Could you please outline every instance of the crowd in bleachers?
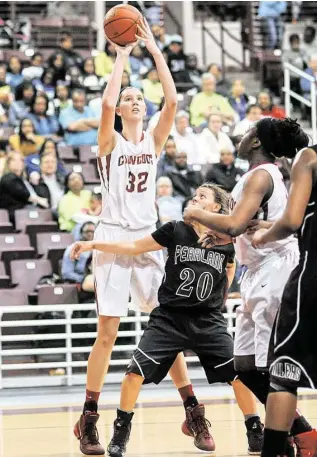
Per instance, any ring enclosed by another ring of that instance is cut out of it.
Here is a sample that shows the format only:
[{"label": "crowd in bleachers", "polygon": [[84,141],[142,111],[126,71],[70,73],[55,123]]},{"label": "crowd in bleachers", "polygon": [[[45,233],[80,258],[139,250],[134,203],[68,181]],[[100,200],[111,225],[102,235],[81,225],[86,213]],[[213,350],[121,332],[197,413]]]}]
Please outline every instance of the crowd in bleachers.
[{"label": "crowd in bleachers", "polygon": [[[11,295],[11,301],[21,300],[20,288],[24,290],[24,303],[36,301],[35,289],[38,284],[72,283],[54,299],[65,303],[71,300],[94,301],[91,268],[91,254],[83,256],[77,263],[69,259],[69,247],[74,240],[91,239],[101,208],[100,183],[96,166],[97,131],[101,112],[101,95],[112,70],[115,57],[113,46],[107,42],[104,50],[93,57],[84,58],[74,49],[70,32],[61,32],[59,47],[45,60],[40,52],[35,52],[26,65],[15,55],[0,65],[0,201],[1,265],[0,288],[18,284]],[[166,34],[162,26],[154,23],[152,31],[169,64],[179,95],[179,106],[172,131],[158,164],[157,201],[159,223],[181,218],[183,209],[197,187],[206,179],[221,185],[230,192],[247,168],[247,164],[236,157],[236,147],[242,135],[262,116],[284,117],[284,108],[274,105],[271,94],[264,90],[257,94],[248,94],[243,81],[224,78],[220,66],[214,63],[200,69],[195,55],[185,55],[181,36]],[[122,79],[122,88],[131,85],[142,89],[148,108],[144,128],[152,131],[158,119],[163,100],[163,91],[150,55],[141,45],[134,48]],[[50,302],[52,296],[45,287],[38,297],[39,303]],[[114,128],[120,131],[121,126],[119,117]]]}]

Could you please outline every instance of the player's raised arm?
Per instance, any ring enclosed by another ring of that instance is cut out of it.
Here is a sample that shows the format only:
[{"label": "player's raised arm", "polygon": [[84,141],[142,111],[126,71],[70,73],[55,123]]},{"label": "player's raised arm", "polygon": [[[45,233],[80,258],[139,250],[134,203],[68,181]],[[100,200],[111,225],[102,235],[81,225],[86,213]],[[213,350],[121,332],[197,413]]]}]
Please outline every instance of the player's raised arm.
[{"label": "player's raised arm", "polygon": [[102,97],[102,111],[98,135],[99,155],[104,156],[110,154],[114,148],[115,144],[115,132],[114,128],[115,112],[120,92],[123,72],[129,58],[132,49],[138,43],[136,42],[125,47],[121,47],[113,43],[117,54],[113,69]]},{"label": "player's raised arm", "polygon": [[122,242],[118,243],[114,242],[108,243],[104,242],[92,241],[87,241],[77,242],[73,245],[70,256],[72,260],[76,260],[79,258],[80,254],[87,251],[96,250],[108,253],[124,255],[136,256],[147,252],[156,251],[163,249],[163,247],[154,240],[152,236],[148,236],[133,242]]},{"label": "player's raised arm", "polygon": [[177,91],[171,74],[167,64],[163,55],[156,43],[149,26],[146,20],[144,18],[138,27],[139,32],[137,37],[142,40],[143,40],[148,50],[152,55],[154,59],[158,73],[159,79],[162,85],[164,94],[165,101],[157,126],[153,129],[153,134],[157,156],[160,154],[169,135],[173,125],[177,106]]},{"label": "player's raised arm", "polygon": [[314,170],[316,165],[316,154],[314,150],[307,148],[297,155],[291,172],[291,182],[289,196],[286,208],[281,218],[277,220],[269,230],[260,230],[255,233],[252,242],[253,247],[258,247],[269,242],[273,242],[285,238],[294,233],[299,229],[303,221],[313,185]]},{"label": "player's raised arm", "polygon": [[217,214],[208,212],[193,205],[188,206],[184,213],[184,221],[188,223],[195,221],[211,229],[224,233],[233,237],[239,236],[240,234],[244,233],[249,223],[253,218],[260,206],[263,199],[271,188],[272,184],[270,175],[263,170],[256,171],[246,180],[241,198],[234,208],[231,215]]}]

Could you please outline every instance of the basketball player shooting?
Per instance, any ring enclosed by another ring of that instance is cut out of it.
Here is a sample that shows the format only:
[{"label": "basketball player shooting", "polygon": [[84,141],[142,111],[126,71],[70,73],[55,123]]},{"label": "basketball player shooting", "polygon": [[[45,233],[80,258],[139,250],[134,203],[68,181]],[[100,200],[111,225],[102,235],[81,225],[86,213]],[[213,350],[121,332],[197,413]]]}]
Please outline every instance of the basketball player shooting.
[{"label": "basketball player shooting", "polygon": [[[157,46],[146,20],[138,21],[138,33],[135,40],[142,40],[154,59],[163,89],[165,101],[159,121],[152,133],[143,132],[143,121],[146,114],[146,107],[142,91],[129,86],[120,92],[122,75],[130,54],[137,41],[125,47],[114,45],[117,53],[115,64],[102,98],[102,114],[98,137],[99,148],[97,162],[101,182],[103,206],[99,223],[94,234],[95,240],[109,242],[133,241],[154,232],[157,216],[155,201],[157,161],[173,125],[177,104],[177,92],[171,75],[162,53]],[[128,310],[129,294],[142,311],[149,312],[157,305],[157,293],[164,271],[164,264],[162,252],[147,253],[133,258],[96,251],[93,258],[96,300],[98,313],[98,324],[97,337],[88,360],[86,392],[86,399],[81,417],[74,427],[74,433],[80,441],[80,450],[85,455],[103,455],[105,451],[99,441],[96,425],[99,417],[97,412],[99,395],[108,369],[114,343],[116,339],[121,316],[127,316]],[[196,401],[188,375],[184,358],[181,353],[171,370],[170,374],[183,400]],[[121,117],[123,127],[122,136],[114,131],[115,113]]]},{"label": "basketball player shooting", "polygon": [[[308,145],[308,138],[297,122],[289,118],[282,120],[264,118],[246,133],[239,144],[238,156],[249,161],[250,169],[239,181],[232,192],[231,215],[214,214],[190,205],[185,211],[184,220],[188,222],[196,221],[211,229],[223,233],[218,242],[225,243],[234,238],[236,256],[245,271],[241,283],[242,304],[237,309],[236,331],[234,345],[235,368],[241,380],[257,397],[265,405],[268,397],[270,386],[268,352],[273,325],[281,300],[285,285],[292,271],[298,263],[299,255],[297,240],[292,235],[280,240],[269,243],[260,249],[255,249],[251,244],[252,238],[247,229],[252,220],[263,220],[265,224],[271,226],[270,221],[275,221],[283,215],[287,201],[287,193],[282,176],[274,162],[277,156],[295,157],[296,151]],[[299,457],[314,455],[316,451],[317,435],[302,415],[297,410],[290,432],[294,439]],[[293,453],[290,445],[287,452]]]}]

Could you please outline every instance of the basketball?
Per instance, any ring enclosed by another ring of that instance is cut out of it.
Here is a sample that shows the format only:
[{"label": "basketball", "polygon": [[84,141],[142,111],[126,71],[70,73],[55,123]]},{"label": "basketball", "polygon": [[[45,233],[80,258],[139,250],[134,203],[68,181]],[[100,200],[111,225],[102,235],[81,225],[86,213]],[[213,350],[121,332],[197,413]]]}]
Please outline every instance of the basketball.
[{"label": "basketball", "polygon": [[120,46],[124,46],[136,41],[135,35],[136,35],[138,27],[138,23],[142,17],[142,15],[139,10],[134,7],[127,4],[121,4],[110,9],[106,15],[104,21],[104,30],[107,38],[115,43]]}]

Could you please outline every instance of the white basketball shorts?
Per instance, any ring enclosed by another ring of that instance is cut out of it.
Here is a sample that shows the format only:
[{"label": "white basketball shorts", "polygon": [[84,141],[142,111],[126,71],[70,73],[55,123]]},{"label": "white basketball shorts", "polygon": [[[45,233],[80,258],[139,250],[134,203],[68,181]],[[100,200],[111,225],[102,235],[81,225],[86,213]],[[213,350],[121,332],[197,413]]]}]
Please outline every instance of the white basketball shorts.
[{"label": "white basketball shorts", "polygon": [[[93,260],[93,266],[95,285],[96,301],[98,314],[104,316],[117,316],[115,317],[127,316],[128,311],[129,298],[130,294],[133,305],[137,305],[141,312],[151,312],[158,304],[157,293],[164,274],[164,266],[163,251],[158,251],[152,252],[133,257],[125,255],[117,255],[94,251]],[[124,229],[119,226],[111,225],[100,222],[95,231],[94,240],[107,242],[134,241],[149,235],[155,231],[155,227],[139,230],[132,230]]]},{"label": "white basketball shorts", "polygon": [[268,351],[273,324],[280,304],[285,285],[292,271],[298,263],[298,250],[290,251],[283,255],[275,255],[255,271],[247,270],[243,277],[240,288],[242,300],[242,304],[236,309],[236,328],[234,346],[234,355],[238,356],[255,355],[255,363],[256,367],[263,368],[267,367],[268,361]]}]

